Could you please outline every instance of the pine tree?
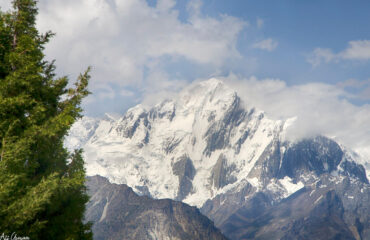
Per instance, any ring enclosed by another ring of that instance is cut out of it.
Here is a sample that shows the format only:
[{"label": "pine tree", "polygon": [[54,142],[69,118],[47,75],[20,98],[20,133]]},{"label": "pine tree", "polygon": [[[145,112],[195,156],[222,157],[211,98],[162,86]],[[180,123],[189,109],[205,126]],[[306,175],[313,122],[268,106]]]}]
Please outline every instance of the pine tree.
[{"label": "pine tree", "polygon": [[83,215],[88,198],[84,184],[85,178],[84,162],[81,156],[81,149],[70,154],[63,146],[64,139],[70,127],[81,115],[81,101],[88,93],[89,69],[77,79],[74,88],[67,88],[68,81],[66,77],[56,78],[54,62],[46,62],[43,51],[45,45],[53,35],[50,31],[40,35],[35,25],[37,11],[37,5],[35,0],[13,0],[13,11],[5,12],[0,11],[0,233],[10,234],[15,233],[19,236],[27,236],[31,239],[92,239],[91,226],[83,223]]}]

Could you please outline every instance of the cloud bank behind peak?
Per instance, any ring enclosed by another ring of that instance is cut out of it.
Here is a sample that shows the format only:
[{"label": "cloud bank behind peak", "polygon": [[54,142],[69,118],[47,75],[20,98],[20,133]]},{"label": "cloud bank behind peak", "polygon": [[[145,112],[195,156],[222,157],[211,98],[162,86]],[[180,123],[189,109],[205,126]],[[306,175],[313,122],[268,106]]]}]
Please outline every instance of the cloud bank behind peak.
[{"label": "cloud bank behind peak", "polygon": [[236,90],[241,97],[248,108],[255,107],[266,112],[269,117],[275,119],[286,119],[294,117],[298,118],[289,129],[287,138],[291,140],[295,140],[314,136],[319,134],[328,136],[338,141],[346,146],[350,147],[361,153],[365,153],[369,152],[370,140],[370,104],[358,105],[353,104],[347,100],[354,97],[354,96],[341,86],[322,83],[310,83],[299,85],[287,85],[284,81],[277,79],[258,79],[255,77],[247,78],[243,78],[233,75],[231,75],[222,79]]}]

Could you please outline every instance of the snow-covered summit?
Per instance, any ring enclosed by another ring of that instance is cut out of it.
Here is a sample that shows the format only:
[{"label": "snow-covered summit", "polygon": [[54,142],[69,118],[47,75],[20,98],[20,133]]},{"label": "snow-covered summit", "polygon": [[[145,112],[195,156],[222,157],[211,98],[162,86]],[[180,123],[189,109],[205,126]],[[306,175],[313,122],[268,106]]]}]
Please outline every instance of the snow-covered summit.
[{"label": "snow-covered summit", "polygon": [[83,147],[88,175],[100,175],[108,178],[111,182],[127,184],[140,194],[150,195],[155,198],[168,198],[181,200],[192,205],[201,206],[208,200],[230,191],[239,191],[249,185],[256,190],[264,188],[279,192],[277,198],[288,196],[303,185],[288,171],[283,171],[285,153],[290,146],[283,141],[284,135],[292,120],[272,120],[267,118],[263,112],[252,108],[247,110],[236,92],[220,80],[213,78],[206,81],[194,83],[186,88],[174,98],[165,100],[150,108],[139,105],[129,109],[125,115],[119,118],[106,117],[100,120],[84,118],[73,126],[66,144],[69,148]]}]

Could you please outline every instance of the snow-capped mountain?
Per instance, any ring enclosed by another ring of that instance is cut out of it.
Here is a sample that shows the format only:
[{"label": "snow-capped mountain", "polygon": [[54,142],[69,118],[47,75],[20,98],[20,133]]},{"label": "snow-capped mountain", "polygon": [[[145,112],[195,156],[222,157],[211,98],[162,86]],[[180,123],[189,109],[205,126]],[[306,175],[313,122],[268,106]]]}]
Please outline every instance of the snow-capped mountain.
[{"label": "snow-capped mountain", "polygon": [[67,144],[70,148],[83,146],[87,163],[87,172],[89,176],[97,174],[107,177],[113,182],[126,184],[132,187],[141,194],[149,194],[155,198],[167,198],[178,199],[190,204],[200,206],[207,200],[222,192],[244,186],[247,181],[258,186],[258,181],[251,171],[266,148],[273,142],[281,139],[289,123],[285,121],[274,121],[266,118],[263,112],[252,109],[247,110],[243,108],[241,101],[235,92],[217,79],[212,79],[192,86],[180,93],[178,98],[165,101],[148,110],[139,105],[129,110],[126,115],[116,121],[109,117],[99,120],[84,118],[72,128]]},{"label": "snow-capped mountain", "polygon": [[[108,115],[102,119],[84,118],[73,126],[65,144],[69,148],[83,147],[88,175],[100,175],[106,177],[113,183],[120,183],[128,185],[137,193],[155,198],[168,198],[182,201],[194,206],[201,207],[201,211],[213,220],[225,233],[236,215],[258,202],[260,213],[275,206],[295,195],[308,189],[316,189],[316,183],[322,179],[326,179],[326,186],[333,186],[326,191],[336,191],[342,197],[347,196],[344,191],[339,193],[334,186],[350,182],[358,187],[359,194],[369,195],[369,185],[366,171],[360,163],[368,162],[329,138],[321,136],[296,142],[285,141],[286,132],[295,119],[277,120],[268,119],[263,111],[246,107],[235,91],[219,80],[212,79],[202,82],[194,83],[179,93],[177,97],[163,101],[151,108],[146,108],[141,105],[129,109],[125,115],[117,119]],[[369,216],[365,216],[359,220],[363,229],[368,229]],[[352,226],[355,220],[349,217],[346,223]],[[312,194],[312,204],[320,197]],[[344,205],[352,211],[356,204]],[[356,230],[358,234],[370,234],[370,231],[360,232]],[[342,230],[343,236],[350,230]],[[238,233],[233,227],[231,233]]]}]

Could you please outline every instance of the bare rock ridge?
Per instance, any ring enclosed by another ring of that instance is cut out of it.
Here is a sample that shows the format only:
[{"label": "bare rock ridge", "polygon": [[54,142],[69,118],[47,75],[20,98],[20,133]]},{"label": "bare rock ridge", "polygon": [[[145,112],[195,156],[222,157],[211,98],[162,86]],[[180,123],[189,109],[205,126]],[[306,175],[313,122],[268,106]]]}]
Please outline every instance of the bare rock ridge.
[{"label": "bare rock ridge", "polygon": [[370,234],[369,199],[370,194],[369,188],[364,186],[364,183],[359,183],[353,184],[349,178],[345,178],[340,184],[334,182],[331,175],[325,175],[317,182],[301,189],[287,198],[274,205],[269,204],[269,199],[265,194],[257,195],[241,208],[236,211],[221,224],[222,231],[231,239],[344,239],[369,239]]},{"label": "bare rock ridge", "polygon": [[195,175],[195,170],[193,165],[191,159],[185,155],[181,157],[180,158],[180,159],[174,163],[173,167],[173,171],[174,175],[178,176],[179,180],[179,188],[176,200],[181,200],[183,199],[191,192],[192,188],[192,181]]},{"label": "bare rock ridge", "polygon": [[135,193],[158,199],[167,198],[180,201],[196,207],[206,216],[230,239],[311,239],[310,234],[316,239],[370,239],[369,168],[369,159],[364,159],[346,147],[325,136],[318,136],[293,142],[286,140],[288,129],[296,123],[294,119],[271,120],[264,112],[245,104],[235,91],[219,80],[212,79],[192,84],[173,98],[165,100],[150,108],[139,105],[128,110],[124,116],[114,119],[108,116],[102,119],[84,118],[71,129],[70,136],[66,141],[68,148],[83,147],[88,176],[100,175],[108,178],[110,182],[130,186]]},{"label": "bare rock ridge", "polygon": [[[279,156],[279,152],[271,151],[274,156],[269,157],[271,165],[261,165],[260,178],[268,176],[269,181],[263,180],[259,190],[251,186],[247,187],[238,192],[229,192],[219,195],[205,203],[201,209],[202,213],[212,219],[225,235],[231,239],[370,239],[370,188],[364,167],[345,158],[345,154],[334,141],[321,137],[306,139],[291,146],[283,156]],[[287,185],[294,188],[294,183],[301,183],[301,187],[293,190],[293,194],[284,196],[281,185]],[[273,166],[274,159],[283,158],[280,168],[272,176],[269,167]]]},{"label": "bare rock ridge", "polygon": [[189,206],[183,203],[167,199],[158,200],[152,199],[146,196],[139,196],[133,192],[131,188],[123,184],[112,184],[105,178],[98,176],[94,176],[87,179],[87,186],[89,194],[91,198],[88,204],[85,219],[93,222],[94,239],[98,240],[112,239],[110,240],[120,239],[131,240],[129,239],[152,240],[160,239],[177,240],[193,239],[206,240],[210,239],[221,240],[226,240],[226,239],[210,220],[201,214],[197,208]]},{"label": "bare rock ridge", "polygon": [[212,169],[212,173],[211,178],[213,186],[218,189],[223,187],[236,181],[236,179],[232,176],[231,175],[232,171],[235,169],[235,165],[233,164],[232,163],[229,167],[227,161],[227,160],[223,154],[220,154],[220,155],[216,163]]}]

